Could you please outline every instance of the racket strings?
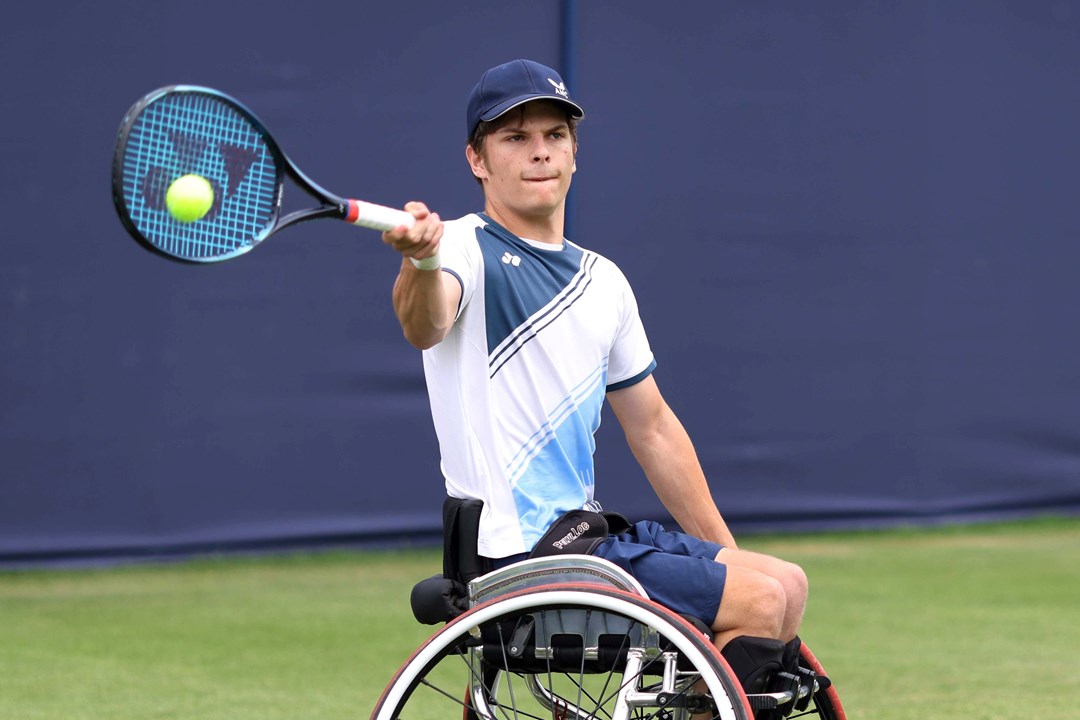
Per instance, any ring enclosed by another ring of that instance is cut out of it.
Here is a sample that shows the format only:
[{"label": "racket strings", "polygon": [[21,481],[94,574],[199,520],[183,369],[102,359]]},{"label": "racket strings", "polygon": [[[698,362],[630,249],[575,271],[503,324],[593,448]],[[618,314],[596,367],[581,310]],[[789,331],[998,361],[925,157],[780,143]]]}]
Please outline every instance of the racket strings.
[{"label": "racket strings", "polygon": [[[269,232],[277,215],[275,198],[280,181],[280,169],[261,131],[238,109],[214,96],[193,92],[167,94],[150,102],[132,123],[124,151],[123,172],[124,199],[129,217],[148,242],[169,255],[190,259],[215,259],[245,251]],[[164,195],[175,178],[194,173],[206,178],[214,189],[214,201],[206,216],[194,223],[180,223],[167,212]]]}]

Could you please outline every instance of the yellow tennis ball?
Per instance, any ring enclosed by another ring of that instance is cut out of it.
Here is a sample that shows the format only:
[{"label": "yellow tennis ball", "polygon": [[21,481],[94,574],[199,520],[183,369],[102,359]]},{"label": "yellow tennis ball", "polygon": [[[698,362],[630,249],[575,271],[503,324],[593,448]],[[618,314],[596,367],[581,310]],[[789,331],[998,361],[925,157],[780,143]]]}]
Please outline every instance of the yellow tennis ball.
[{"label": "yellow tennis ball", "polygon": [[212,207],[214,199],[214,191],[209,181],[200,175],[188,174],[177,179],[169,187],[166,194],[166,205],[169,212],[176,220],[186,223],[194,222],[204,217]]}]

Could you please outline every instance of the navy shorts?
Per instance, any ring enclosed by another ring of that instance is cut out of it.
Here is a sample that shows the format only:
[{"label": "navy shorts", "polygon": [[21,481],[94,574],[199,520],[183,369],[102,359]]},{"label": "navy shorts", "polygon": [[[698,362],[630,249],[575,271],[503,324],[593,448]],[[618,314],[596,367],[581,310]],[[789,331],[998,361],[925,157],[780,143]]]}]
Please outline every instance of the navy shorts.
[{"label": "navy shorts", "polygon": [[613,563],[637,578],[652,600],[676,612],[696,617],[708,625],[712,624],[718,611],[726,580],[726,565],[714,561],[722,546],[679,532],[667,531],[658,522],[643,521],[634,524],[627,532],[607,538],[592,553]]}]

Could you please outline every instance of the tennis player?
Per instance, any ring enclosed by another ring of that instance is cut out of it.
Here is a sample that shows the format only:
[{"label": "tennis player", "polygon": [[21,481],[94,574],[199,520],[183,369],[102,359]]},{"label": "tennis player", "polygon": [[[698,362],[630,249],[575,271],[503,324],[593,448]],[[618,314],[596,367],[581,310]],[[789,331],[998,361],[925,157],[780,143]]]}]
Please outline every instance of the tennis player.
[{"label": "tennis player", "polygon": [[749,692],[760,692],[776,670],[798,662],[799,630],[807,597],[807,580],[801,568],[780,559],[739,549],[714,501],[689,436],[662,396],[654,375],[656,365],[629,283],[613,262],[564,238],[565,200],[576,168],[577,124],[585,116],[557,72],[534,61],[516,60],[485,71],[468,98],[466,159],[484,194],[484,211],[446,222],[419,201],[405,205],[416,225],[385,233],[382,239],[404,257],[393,290],[393,305],[407,340],[421,351],[448,495],[483,500],[478,551],[500,567],[536,552],[545,539],[580,549],[559,519],[599,510],[594,493],[593,442],[605,398],[621,425],[633,453],[658,496],[684,532],[669,532],[655,522],[619,523],[587,549],[634,574],[654,600],[678,612],[700,618],[715,631],[715,641]]}]

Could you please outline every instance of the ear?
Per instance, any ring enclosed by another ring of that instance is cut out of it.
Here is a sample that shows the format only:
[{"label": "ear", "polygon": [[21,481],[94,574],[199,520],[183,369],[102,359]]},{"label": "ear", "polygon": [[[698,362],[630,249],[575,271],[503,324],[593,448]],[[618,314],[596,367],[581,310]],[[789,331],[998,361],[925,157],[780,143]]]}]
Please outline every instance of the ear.
[{"label": "ear", "polygon": [[482,154],[476,152],[471,145],[466,145],[466,156],[472,172],[477,179],[487,179],[488,175]]}]

